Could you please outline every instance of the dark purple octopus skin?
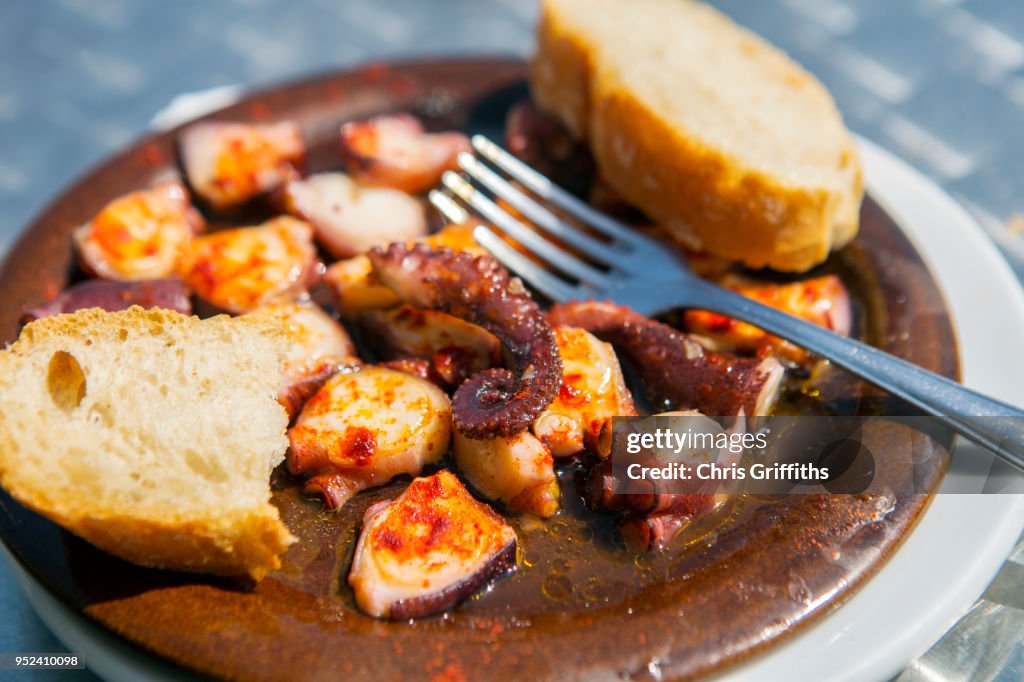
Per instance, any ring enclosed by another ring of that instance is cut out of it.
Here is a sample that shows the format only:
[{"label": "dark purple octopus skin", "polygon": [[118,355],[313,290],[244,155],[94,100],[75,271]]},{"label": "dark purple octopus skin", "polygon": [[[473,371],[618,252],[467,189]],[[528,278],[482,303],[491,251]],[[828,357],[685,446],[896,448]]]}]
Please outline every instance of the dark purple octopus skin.
[{"label": "dark purple octopus skin", "polygon": [[588,471],[584,489],[585,502],[591,509],[605,509],[645,514],[673,512],[689,516],[697,516],[711,509],[716,501],[714,492],[688,493],[674,493],[657,490],[656,481],[651,481],[650,489],[646,492],[622,492],[622,482],[615,475],[611,459],[598,460]]},{"label": "dark purple octopus skin", "polygon": [[388,620],[397,621],[423,617],[448,610],[484,586],[516,567],[517,541],[512,541],[490,560],[482,569],[458,582],[436,593],[415,598],[399,600],[393,603],[387,616]]},{"label": "dark purple octopus skin", "polygon": [[676,533],[690,521],[693,517],[673,511],[656,512],[643,516],[633,516],[625,518],[619,523],[619,530],[627,546],[636,551],[647,551],[663,549],[672,539]]},{"label": "dark purple octopus skin", "polygon": [[374,248],[368,255],[377,278],[410,305],[442,311],[483,327],[502,341],[509,368],[493,368],[479,372],[461,384],[453,395],[452,408],[455,425],[467,438],[480,439],[510,437],[527,429],[556,396],[562,381],[562,365],[551,326],[538,305],[531,297],[519,279],[513,277],[492,258],[421,244],[409,245],[396,243],[386,249]]},{"label": "dark purple octopus skin", "polygon": [[69,287],[52,300],[29,309],[22,316],[21,323],[26,324],[33,320],[88,308],[100,308],[107,311],[114,312],[137,306],[145,308],[162,308],[188,315],[193,313],[188,288],[179,278],[165,278],[145,281],[127,282],[88,280]]},{"label": "dark purple octopus skin", "polygon": [[784,369],[776,358],[745,358],[709,351],[686,334],[664,324],[647,318],[627,307],[607,302],[586,301],[555,304],[547,315],[552,325],[580,327],[611,344],[636,367],[646,398],[659,410],[695,409],[708,416],[734,416],[742,413],[750,417],[766,414],[776,400]]},{"label": "dark purple octopus skin", "polygon": [[[636,366],[646,396],[651,403],[666,410],[693,409],[710,416],[763,415],[775,404],[784,370],[776,358],[742,358],[708,351],[689,336],[664,324],[649,319],[626,307],[604,302],[574,302],[554,305],[548,314],[552,325],[580,327],[611,344]],[[585,486],[587,506],[626,512],[618,526],[625,543],[638,552],[663,549],[679,530],[695,518],[715,508],[715,495],[709,491],[694,493],[668,493],[652,488],[648,493],[624,494],[612,471],[611,459],[595,463],[588,473]]]}]

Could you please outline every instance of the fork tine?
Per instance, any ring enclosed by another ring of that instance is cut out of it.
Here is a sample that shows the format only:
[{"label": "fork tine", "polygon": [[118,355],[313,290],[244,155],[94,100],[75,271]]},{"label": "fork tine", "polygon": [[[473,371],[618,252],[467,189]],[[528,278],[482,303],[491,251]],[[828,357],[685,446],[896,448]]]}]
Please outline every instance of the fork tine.
[{"label": "fork tine", "polygon": [[493,163],[542,198],[558,206],[583,222],[606,235],[628,245],[634,244],[637,236],[629,227],[595,210],[584,202],[557,186],[547,178],[520,161],[484,136],[479,134],[473,136],[471,140],[473,146],[479,154]]},{"label": "fork tine", "polygon": [[479,191],[468,181],[453,171],[446,171],[442,176],[442,183],[451,191],[465,201],[489,222],[495,225],[536,255],[564,273],[588,283],[600,285],[606,281],[606,275],[570,254],[525,226]]},{"label": "fork tine", "polygon": [[582,297],[577,289],[552,273],[544,269],[516,250],[487,227],[481,225],[474,228],[473,234],[475,239],[497,260],[551,300],[558,302],[562,302]]},{"label": "fork tine", "polygon": [[469,220],[469,213],[464,209],[453,199],[449,195],[437,190],[430,190],[428,197],[430,202],[449,222],[457,224],[465,222]]},{"label": "fork tine", "polygon": [[533,223],[548,233],[582,252],[587,256],[608,266],[614,265],[617,259],[622,257],[622,251],[588,235],[576,227],[562,220],[477,160],[471,153],[463,152],[457,156],[458,163],[463,170],[497,196],[508,202]]}]

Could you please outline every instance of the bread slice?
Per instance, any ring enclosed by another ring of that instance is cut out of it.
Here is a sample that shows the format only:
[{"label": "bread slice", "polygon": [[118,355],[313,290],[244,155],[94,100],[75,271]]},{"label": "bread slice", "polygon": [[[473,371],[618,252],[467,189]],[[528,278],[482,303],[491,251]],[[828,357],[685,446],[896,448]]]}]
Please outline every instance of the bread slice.
[{"label": "bread slice", "polygon": [[600,171],[610,185],[688,247],[756,267],[768,266],[783,271],[803,271],[823,261],[831,250],[847,244],[857,232],[863,187],[858,151],[826,89],[783,53],[708,6],[691,0],[544,0],[536,55],[531,66],[531,93],[540,107],[558,116],[574,135],[588,140]]},{"label": "bread slice", "polygon": [[106,551],[133,562],[153,567],[227,575],[247,573],[258,579],[279,565],[279,556],[294,540],[269,500],[269,475],[285,454],[287,417],[275,398],[287,342],[286,331],[275,321],[258,316],[201,320],[169,311],[134,307],[120,313],[89,309],[34,321],[24,328],[18,340],[0,353],[0,482],[17,500]]}]

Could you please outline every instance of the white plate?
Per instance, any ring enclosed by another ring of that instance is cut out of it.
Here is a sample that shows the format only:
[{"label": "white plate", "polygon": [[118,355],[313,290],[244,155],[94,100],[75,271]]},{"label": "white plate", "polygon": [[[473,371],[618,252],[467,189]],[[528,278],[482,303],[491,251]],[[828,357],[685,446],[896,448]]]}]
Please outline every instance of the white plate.
[{"label": "white plate", "polygon": [[[888,680],[941,636],[978,598],[1008,555],[1024,527],[1024,495],[939,494],[903,546],[872,579],[842,607],[801,634],[723,676],[730,682],[770,680]],[[939,282],[951,310],[960,347],[965,384],[1017,405],[1024,405],[1024,385],[1017,382],[1024,374],[1024,359],[1017,342],[1024,337],[1024,292],[1004,261],[978,225],[950,197],[908,165],[872,143],[860,141],[869,193],[891,214],[913,242]],[[89,669],[110,680],[174,679],[176,670],[120,641],[55,599],[5,553],[15,575],[42,619],[69,648],[83,656]],[[958,477],[961,491],[969,470],[987,470],[992,458],[963,443],[957,446],[946,488]]]}]

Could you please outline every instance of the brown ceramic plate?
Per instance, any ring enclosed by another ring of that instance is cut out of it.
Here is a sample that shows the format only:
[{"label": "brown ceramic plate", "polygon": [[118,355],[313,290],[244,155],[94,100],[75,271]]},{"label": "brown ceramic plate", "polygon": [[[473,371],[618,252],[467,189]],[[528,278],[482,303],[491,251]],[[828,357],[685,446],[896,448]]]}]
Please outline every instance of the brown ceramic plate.
[{"label": "brown ceramic plate", "polygon": [[[891,513],[879,515],[873,497],[846,495],[739,501],[715,523],[693,529],[671,553],[635,558],[615,540],[611,519],[584,513],[568,470],[562,475],[567,509],[549,522],[516,520],[524,551],[519,571],[445,616],[408,623],[381,623],[357,612],[344,582],[357,520],[367,505],[402,488],[406,480],[360,496],[337,514],[325,513],[318,502],[302,498],[284,477],[276,478],[274,498],[287,524],[301,540],[286,553],[283,568],[256,585],[139,568],[106,555],[3,496],[0,500],[0,536],[19,562],[62,601],[143,648],[194,671],[234,678],[461,679],[688,678],[726,667],[774,643],[837,607],[884,563],[912,527],[930,498],[917,493],[899,496]],[[341,121],[393,110],[413,110],[435,127],[454,127],[501,137],[506,110],[526,95],[523,63],[506,59],[461,59],[376,66],[321,77],[256,93],[208,118],[253,121],[288,118],[300,121],[312,146],[311,171],[335,166],[334,136]],[[919,257],[891,218],[869,197],[863,206],[861,236],[821,269],[838,273],[855,294],[859,335],[895,354],[947,376],[957,376],[956,343],[940,294]],[[0,338],[14,340],[22,310],[62,289],[73,274],[70,232],[112,198],[176,170],[175,131],[147,137],[99,167],[62,194],[22,236],[0,271]],[[791,393],[787,410],[813,414],[827,406],[850,414],[877,409],[877,396],[844,374],[826,369],[815,381],[818,395]],[[830,561],[822,546],[842,552],[843,562]],[[933,490],[943,474],[941,464],[929,473]],[[910,332],[930,344],[909,344]]]}]

